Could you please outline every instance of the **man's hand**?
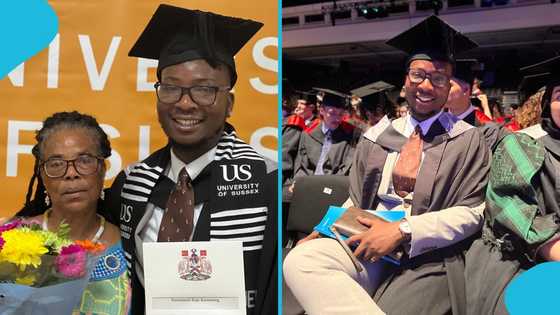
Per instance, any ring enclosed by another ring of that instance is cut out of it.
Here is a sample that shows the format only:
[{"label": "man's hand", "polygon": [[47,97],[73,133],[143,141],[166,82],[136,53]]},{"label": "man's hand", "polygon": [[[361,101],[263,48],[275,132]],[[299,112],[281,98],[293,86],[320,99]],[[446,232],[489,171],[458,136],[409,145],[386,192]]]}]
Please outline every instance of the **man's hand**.
[{"label": "man's hand", "polygon": [[546,260],[549,261],[560,261],[560,240],[556,240],[548,243],[543,246],[539,249],[538,254]]},{"label": "man's hand", "polygon": [[288,187],[288,191],[291,193],[293,193],[294,188],[295,186],[295,182],[293,183]]},{"label": "man's hand", "polygon": [[354,254],[356,257],[361,258],[366,261],[375,261],[394,250],[403,240],[403,236],[399,229],[400,222],[387,222],[381,219],[369,219],[361,217],[358,217],[358,221],[369,228],[369,230],[363,233],[355,235],[347,239],[347,243],[351,245],[355,243],[359,243],[358,247],[355,249]]},{"label": "man's hand", "polygon": [[486,94],[481,94],[476,96],[481,102],[481,104],[484,114],[493,120],[491,108],[490,110],[488,99]]}]

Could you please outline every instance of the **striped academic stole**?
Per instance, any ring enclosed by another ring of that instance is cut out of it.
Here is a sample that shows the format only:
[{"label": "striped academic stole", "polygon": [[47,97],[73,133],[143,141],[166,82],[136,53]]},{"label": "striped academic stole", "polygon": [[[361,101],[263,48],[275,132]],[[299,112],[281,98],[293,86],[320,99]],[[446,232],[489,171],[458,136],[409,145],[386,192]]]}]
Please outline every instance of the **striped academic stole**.
[{"label": "striped academic stole", "polygon": [[[260,155],[250,146],[239,139],[232,128],[227,128],[218,144],[214,161],[208,165],[194,181],[193,186],[195,190],[195,204],[204,203],[203,211],[198,219],[193,240],[238,240],[243,242],[243,248],[245,252],[261,250],[268,211],[267,202],[271,196],[266,196],[265,187],[267,171],[264,158]],[[125,181],[121,193],[121,208],[129,209],[131,234],[143,216],[147,203],[150,202],[162,208],[170,193],[173,182],[162,174],[170,160],[169,147],[155,153],[143,162],[132,165],[127,168]],[[130,250],[126,259],[130,259]],[[129,237],[133,243],[133,237]]]}]

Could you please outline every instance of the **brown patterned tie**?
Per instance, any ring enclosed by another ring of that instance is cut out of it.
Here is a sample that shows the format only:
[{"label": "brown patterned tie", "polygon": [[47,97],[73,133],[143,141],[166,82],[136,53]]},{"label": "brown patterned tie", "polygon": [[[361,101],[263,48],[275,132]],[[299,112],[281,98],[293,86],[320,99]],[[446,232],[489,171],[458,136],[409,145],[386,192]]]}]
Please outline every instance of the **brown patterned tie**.
[{"label": "brown patterned tie", "polygon": [[393,186],[395,191],[399,196],[404,198],[408,193],[413,192],[419,167],[421,163],[422,151],[423,145],[421,129],[419,125],[417,125],[414,131],[407,141],[401,149],[399,157],[393,170]]},{"label": "brown patterned tie", "polygon": [[158,242],[173,242],[188,241],[193,229],[194,203],[194,192],[191,184],[191,180],[185,168],[184,168],[179,172],[178,181],[170,195],[167,204],[162,220],[158,236]]}]

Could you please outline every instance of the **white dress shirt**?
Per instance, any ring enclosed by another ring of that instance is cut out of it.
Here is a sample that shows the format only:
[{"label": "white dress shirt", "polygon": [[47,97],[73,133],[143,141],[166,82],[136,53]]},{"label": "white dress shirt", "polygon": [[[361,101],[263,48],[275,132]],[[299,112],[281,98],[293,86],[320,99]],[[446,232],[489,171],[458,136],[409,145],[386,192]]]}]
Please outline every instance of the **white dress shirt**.
[{"label": "white dress shirt", "polygon": [[[160,225],[163,217],[164,209],[160,208],[149,202],[148,201],[144,215],[138,224],[137,229],[142,229],[135,232],[136,259],[137,263],[135,266],[136,273],[140,281],[144,286],[143,265],[143,242],[157,242]],[[165,175],[176,183],[178,180],[178,176],[182,168],[186,168],[187,172],[192,180],[196,178],[206,166],[208,166],[214,159],[217,147],[214,147],[200,157],[188,164],[183,163],[174,153],[172,149],[170,163],[165,171]],[[189,238],[191,241],[204,203],[195,204],[193,218],[193,230]]]},{"label": "white dress shirt", "polygon": [[[209,165],[214,159],[216,150],[216,146],[206,153],[190,163],[186,164],[179,159],[174,153],[172,149],[171,152],[170,166],[167,171],[166,175],[177,184],[179,173],[184,167],[192,180],[195,179],[205,167]],[[141,237],[144,242],[156,242],[158,237],[159,229],[165,209],[160,208],[149,202],[146,207],[146,213],[152,212],[151,218],[145,226],[141,233]],[[195,204],[194,211],[193,220],[194,227],[188,239],[192,240],[196,225],[204,203]]]},{"label": "white dress shirt", "polygon": [[476,107],[472,105],[470,105],[470,107],[464,112],[456,116],[459,120],[462,120],[476,109]]}]

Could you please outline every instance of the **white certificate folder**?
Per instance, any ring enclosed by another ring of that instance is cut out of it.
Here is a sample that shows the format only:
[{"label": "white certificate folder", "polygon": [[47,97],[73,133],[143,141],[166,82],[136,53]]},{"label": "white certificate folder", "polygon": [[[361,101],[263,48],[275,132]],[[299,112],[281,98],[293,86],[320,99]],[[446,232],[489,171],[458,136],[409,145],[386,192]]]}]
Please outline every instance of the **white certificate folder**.
[{"label": "white certificate folder", "polygon": [[246,305],[242,241],[213,241],[211,242],[156,242],[143,244],[144,280],[146,299],[146,315],[204,314],[246,315]]}]

